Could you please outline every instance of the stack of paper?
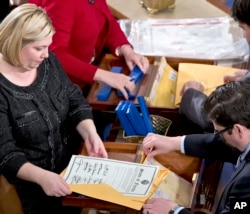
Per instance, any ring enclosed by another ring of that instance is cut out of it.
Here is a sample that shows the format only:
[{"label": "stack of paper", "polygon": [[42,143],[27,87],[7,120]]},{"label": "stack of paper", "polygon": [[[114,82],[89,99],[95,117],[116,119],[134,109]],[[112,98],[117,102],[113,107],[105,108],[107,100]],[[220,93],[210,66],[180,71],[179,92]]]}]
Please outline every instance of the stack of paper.
[{"label": "stack of paper", "polygon": [[112,160],[102,158],[90,157],[79,155],[73,155],[66,170],[62,175],[70,187],[71,191],[81,194],[98,199],[118,204],[138,210],[140,210],[148,198],[150,198],[162,181],[168,174],[168,170],[161,169],[157,166],[141,164],[123,161]]},{"label": "stack of paper", "polygon": [[172,200],[181,205],[188,207],[190,207],[191,201],[193,197],[193,184],[185,180],[162,165],[153,159],[149,162],[146,161],[142,164],[123,161],[78,155],[73,155],[66,170],[61,174],[69,185],[72,191],[86,196],[118,204],[137,210],[141,210],[142,206],[149,198],[162,197],[166,199]]}]

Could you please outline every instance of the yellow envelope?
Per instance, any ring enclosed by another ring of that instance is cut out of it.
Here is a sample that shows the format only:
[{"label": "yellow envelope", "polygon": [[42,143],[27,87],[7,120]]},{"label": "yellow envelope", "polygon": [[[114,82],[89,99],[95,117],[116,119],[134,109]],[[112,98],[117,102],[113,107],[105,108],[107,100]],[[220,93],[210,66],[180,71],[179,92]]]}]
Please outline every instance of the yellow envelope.
[{"label": "yellow envelope", "polygon": [[[132,197],[124,195],[113,188],[109,185],[103,183],[99,184],[69,184],[71,191],[90,197],[110,202],[117,204],[137,210],[141,210],[142,207],[148,198],[149,199],[160,184],[167,176],[169,172],[169,170],[165,169],[160,169],[155,179],[151,189],[146,197]],[[66,170],[64,170],[61,174],[62,177],[65,174]]]},{"label": "yellow envelope", "polygon": [[175,108],[175,97],[177,78],[177,71],[172,68],[167,62],[165,58],[166,57],[161,57],[159,68],[159,72],[154,81],[154,83],[149,96],[147,99],[150,105],[154,106],[161,107]]},{"label": "yellow envelope", "polygon": [[236,68],[235,68],[220,66],[203,64],[187,63],[179,63],[176,91],[175,102],[176,107],[180,105],[181,99],[180,92],[184,84],[185,83],[192,80],[201,82],[203,84],[204,88],[204,92],[207,96],[208,95],[213,91],[217,88],[216,87],[223,84],[223,77],[228,74],[231,74],[240,69]]}]

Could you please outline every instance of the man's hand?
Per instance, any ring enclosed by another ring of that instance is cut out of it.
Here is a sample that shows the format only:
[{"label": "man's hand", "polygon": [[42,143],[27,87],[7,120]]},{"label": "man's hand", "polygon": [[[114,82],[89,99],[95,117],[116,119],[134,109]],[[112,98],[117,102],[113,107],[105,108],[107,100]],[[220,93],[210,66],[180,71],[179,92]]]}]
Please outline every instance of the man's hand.
[{"label": "man's hand", "polygon": [[240,81],[246,74],[248,70],[242,69],[240,70],[239,70],[230,75],[225,75],[224,78],[224,83],[232,82],[233,81]]},{"label": "man's hand", "polygon": [[180,92],[180,96],[184,96],[183,95],[188,89],[192,88],[198,91],[202,92],[204,91],[204,87],[200,82],[196,81],[189,81],[185,83],[182,88]]}]

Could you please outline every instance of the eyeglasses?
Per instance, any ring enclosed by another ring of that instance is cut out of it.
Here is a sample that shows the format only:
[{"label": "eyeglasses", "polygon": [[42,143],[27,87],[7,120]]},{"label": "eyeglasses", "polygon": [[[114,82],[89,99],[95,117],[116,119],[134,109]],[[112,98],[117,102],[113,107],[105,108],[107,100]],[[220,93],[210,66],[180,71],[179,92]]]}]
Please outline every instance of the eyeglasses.
[{"label": "eyeglasses", "polygon": [[221,134],[222,134],[226,131],[232,129],[232,127],[227,127],[219,131],[215,130],[214,133],[214,135],[221,136]]}]

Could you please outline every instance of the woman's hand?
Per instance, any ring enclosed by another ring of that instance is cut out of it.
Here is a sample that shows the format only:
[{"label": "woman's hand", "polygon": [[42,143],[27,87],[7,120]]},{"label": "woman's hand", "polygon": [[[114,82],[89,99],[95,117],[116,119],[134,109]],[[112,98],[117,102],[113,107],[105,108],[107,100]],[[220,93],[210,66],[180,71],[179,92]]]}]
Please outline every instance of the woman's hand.
[{"label": "woman's hand", "polygon": [[136,88],[135,84],[128,75],[118,73],[114,73],[100,69],[97,69],[94,79],[94,80],[102,82],[120,91],[123,95],[125,99],[129,99],[127,90],[131,92]]},{"label": "woman's hand", "polygon": [[103,143],[101,139],[97,133],[92,133],[89,137],[85,138],[85,145],[89,156],[95,157],[99,157],[106,158],[108,157],[108,155],[105,148]]},{"label": "woman's hand", "polygon": [[69,188],[68,184],[66,182],[63,178],[63,177],[55,173],[50,171],[44,170],[43,174],[42,172],[41,174],[38,183],[42,188],[45,193],[49,196],[61,197],[64,196],[71,194],[72,192]]},{"label": "woman's hand", "polygon": [[17,174],[17,176],[21,179],[36,183],[41,186],[43,190],[48,196],[52,196],[59,197],[68,195],[72,193],[63,177],[53,172],[43,169],[28,162],[24,164],[23,164],[19,170]]},{"label": "woman's hand", "polygon": [[107,152],[102,141],[97,132],[94,123],[91,119],[87,119],[82,121],[76,126],[77,130],[84,140],[85,145],[89,156],[107,158],[108,156]]},{"label": "woman's hand", "polygon": [[141,55],[136,53],[131,46],[126,44],[126,45],[121,46],[120,51],[121,54],[124,58],[128,67],[129,67],[130,71],[134,68],[135,65],[139,65],[138,66],[144,74],[145,73],[146,73],[149,67],[149,62],[147,58]]}]

